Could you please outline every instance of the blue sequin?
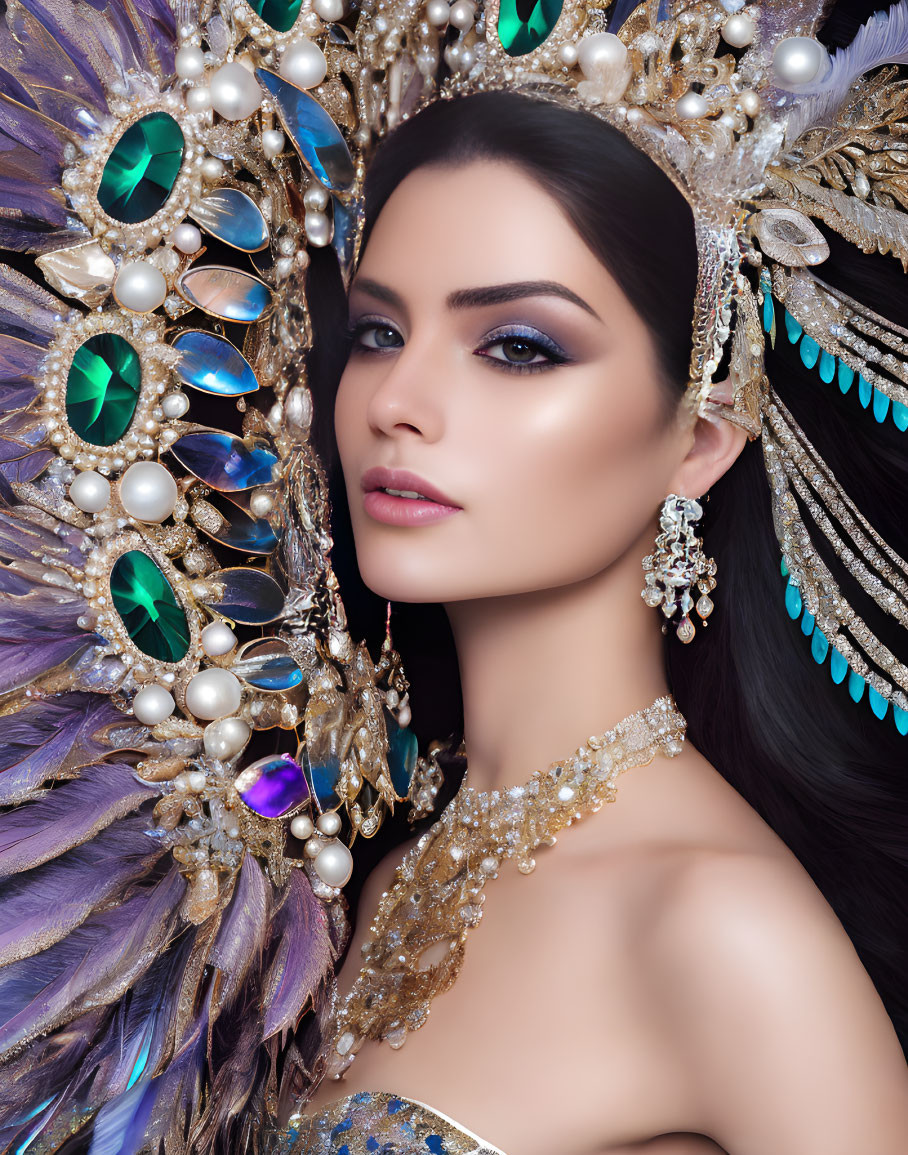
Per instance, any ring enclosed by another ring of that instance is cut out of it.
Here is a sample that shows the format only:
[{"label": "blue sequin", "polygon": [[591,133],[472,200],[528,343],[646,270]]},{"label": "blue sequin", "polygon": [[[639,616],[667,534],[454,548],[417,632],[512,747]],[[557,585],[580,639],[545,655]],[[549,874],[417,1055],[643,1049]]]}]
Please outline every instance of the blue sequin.
[{"label": "blue sequin", "polygon": [[803,328],[791,314],[785,309],[785,324],[788,337],[792,344],[796,344],[803,333]]},{"label": "blue sequin", "polygon": [[855,374],[854,370],[840,360],[838,364],[838,382],[840,390],[843,395],[848,392],[853,382]]},{"label": "blue sequin", "polygon": [[824,349],[820,352],[819,374],[822,380],[826,383],[831,383],[836,373],[836,358]]},{"label": "blue sequin", "polygon": [[889,410],[890,402],[890,398],[877,389],[874,389],[873,400],[873,415],[876,421],[881,423],[885,421]]},{"label": "blue sequin", "polygon": [[447,1155],[447,1150],[440,1135],[431,1135],[426,1137],[425,1142],[427,1149],[435,1155]]},{"label": "blue sequin", "polygon": [[802,339],[799,347],[799,351],[802,362],[808,369],[812,369],[816,366],[820,353],[820,346],[813,338],[805,334]]},{"label": "blue sequin", "polygon": [[861,375],[859,375],[858,384],[858,395],[860,403],[865,409],[869,406],[873,391],[873,386]]},{"label": "blue sequin", "polygon": [[830,653],[830,671],[833,681],[837,684],[841,684],[848,672],[849,667],[846,659],[837,649],[833,647]]}]

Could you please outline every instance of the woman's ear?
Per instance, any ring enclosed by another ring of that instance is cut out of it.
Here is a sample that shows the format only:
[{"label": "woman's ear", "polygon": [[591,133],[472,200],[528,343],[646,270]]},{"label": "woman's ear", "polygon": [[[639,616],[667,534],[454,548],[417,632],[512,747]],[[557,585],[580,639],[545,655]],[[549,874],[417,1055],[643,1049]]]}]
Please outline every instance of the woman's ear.
[{"label": "woman's ear", "polygon": [[[690,497],[701,497],[729,469],[741,452],[747,439],[747,433],[743,428],[719,416],[696,417],[693,427],[693,439],[687,454],[674,474],[669,492]],[[729,382],[717,382],[712,395],[721,397]]]}]

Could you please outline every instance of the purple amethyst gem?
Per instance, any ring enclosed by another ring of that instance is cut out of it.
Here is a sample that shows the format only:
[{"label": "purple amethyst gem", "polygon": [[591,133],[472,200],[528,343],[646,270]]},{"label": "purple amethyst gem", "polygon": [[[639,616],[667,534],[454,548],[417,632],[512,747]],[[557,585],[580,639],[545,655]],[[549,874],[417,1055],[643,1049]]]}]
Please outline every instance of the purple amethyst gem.
[{"label": "purple amethyst gem", "polygon": [[244,803],[253,811],[266,818],[278,818],[297,808],[309,798],[310,792],[303,770],[295,760],[286,754],[278,754],[261,759],[243,770],[236,779],[234,785]]}]

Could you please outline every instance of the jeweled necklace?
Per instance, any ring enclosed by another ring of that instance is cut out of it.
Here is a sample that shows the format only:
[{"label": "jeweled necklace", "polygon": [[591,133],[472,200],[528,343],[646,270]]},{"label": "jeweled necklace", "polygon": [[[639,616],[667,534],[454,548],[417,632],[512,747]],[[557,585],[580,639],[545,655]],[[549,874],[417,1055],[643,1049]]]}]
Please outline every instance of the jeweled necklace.
[{"label": "jeweled necklace", "polygon": [[525,785],[480,793],[464,782],[434,824],[405,855],[381,900],[363,951],[363,966],[349,994],[341,1002],[335,989],[332,1016],[333,1047],[327,1058],[325,1077],[340,1079],[366,1038],[385,1040],[394,1048],[402,1046],[408,1033],[426,1022],[432,999],[453,985],[462,966],[468,931],[482,919],[483,888],[488,879],[497,876],[502,859],[515,857],[519,871],[530,874],[536,863],[531,853],[542,844],[551,845],[554,833],[617,797],[616,776],[630,767],[649,763],[659,751],[671,757],[682,752],[686,723],[669,694],[583,745],[569,758],[552,764],[547,771],[536,771]]}]

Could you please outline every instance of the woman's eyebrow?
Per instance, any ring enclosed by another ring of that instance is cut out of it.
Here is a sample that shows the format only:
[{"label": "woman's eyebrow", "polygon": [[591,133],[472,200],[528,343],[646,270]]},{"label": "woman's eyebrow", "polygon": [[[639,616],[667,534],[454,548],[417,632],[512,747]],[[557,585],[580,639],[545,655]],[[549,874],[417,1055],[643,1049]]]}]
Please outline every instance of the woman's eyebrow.
[{"label": "woman's eyebrow", "polygon": [[[449,309],[460,309],[485,306],[512,301],[526,297],[543,295],[556,296],[576,304],[597,319],[601,320],[596,312],[586,301],[564,285],[553,281],[524,281],[452,291],[445,300]],[[387,303],[406,314],[406,307],[400,295],[391,288],[369,278],[360,277],[354,283],[350,291],[354,289]]]}]

